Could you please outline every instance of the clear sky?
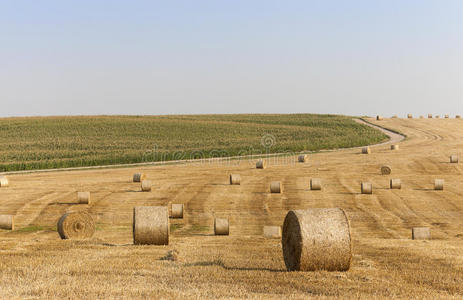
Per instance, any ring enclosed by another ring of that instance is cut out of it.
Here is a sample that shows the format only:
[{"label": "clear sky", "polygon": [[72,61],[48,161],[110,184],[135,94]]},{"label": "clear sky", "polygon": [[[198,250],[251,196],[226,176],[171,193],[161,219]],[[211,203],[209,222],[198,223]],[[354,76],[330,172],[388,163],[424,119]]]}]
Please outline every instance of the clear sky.
[{"label": "clear sky", "polygon": [[445,0],[283,1],[217,1],[84,1],[18,1],[0,0],[0,116],[43,115],[244,113],[332,113],[358,115],[394,114],[463,113],[463,0]]}]

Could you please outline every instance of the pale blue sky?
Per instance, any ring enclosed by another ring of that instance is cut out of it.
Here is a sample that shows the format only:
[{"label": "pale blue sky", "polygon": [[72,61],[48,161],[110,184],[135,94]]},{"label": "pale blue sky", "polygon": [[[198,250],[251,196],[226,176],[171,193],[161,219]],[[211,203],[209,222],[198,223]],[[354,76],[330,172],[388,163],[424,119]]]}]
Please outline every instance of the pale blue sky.
[{"label": "pale blue sky", "polygon": [[463,0],[410,1],[403,0],[351,1],[81,1],[0,1],[0,116],[35,115],[116,114],[255,113],[333,113],[359,115],[392,114],[463,113]]}]

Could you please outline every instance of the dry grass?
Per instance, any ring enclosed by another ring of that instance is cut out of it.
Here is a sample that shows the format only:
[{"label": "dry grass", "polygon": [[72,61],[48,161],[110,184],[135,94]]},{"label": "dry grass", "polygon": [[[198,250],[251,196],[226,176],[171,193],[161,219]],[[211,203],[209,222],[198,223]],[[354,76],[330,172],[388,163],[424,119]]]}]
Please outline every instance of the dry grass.
[{"label": "dry grass", "polygon": [[[401,151],[389,151],[389,145],[374,147],[371,156],[360,155],[358,149],[312,155],[309,163],[286,166],[269,165],[264,171],[255,169],[255,161],[244,161],[232,166],[194,164],[125,169],[64,172],[10,176],[10,187],[0,189],[1,214],[15,214],[16,231],[0,231],[0,297],[5,298],[199,298],[263,298],[267,299],[296,298],[395,298],[438,299],[463,298],[463,185],[461,164],[449,164],[448,155],[463,147],[463,122],[455,119],[383,119],[380,124],[405,133],[408,139],[400,144]],[[349,272],[285,272],[280,239],[267,239],[261,234],[264,225],[281,226],[288,210],[341,206],[350,219],[353,245],[353,261]],[[171,200],[185,203],[184,219],[171,219],[176,230],[170,234],[169,246],[133,246],[132,227],[133,206],[155,205],[166,206]],[[96,232],[90,241],[61,240],[55,228],[59,217],[69,209],[89,211],[96,221]],[[402,190],[388,190],[389,179],[379,174],[378,169],[383,163],[389,163],[403,183]],[[141,193],[139,183],[131,183],[131,174],[142,170],[156,183],[152,193]],[[230,236],[214,236],[214,218],[226,216],[230,219]],[[410,239],[412,227],[431,227],[432,240],[422,241]],[[92,192],[92,203],[89,207],[75,204],[76,187]],[[312,193],[307,186],[309,178],[323,178],[323,193]],[[285,194],[268,194],[268,183],[279,179],[285,186]],[[373,195],[360,195],[359,184],[362,180],[372,182],[376,189]],[[240,186],[229,186],[228,174],[242,174],[243,180]],[[445,191],[433,191],[433,178],[446,179]],[[178,261],[164,259],[172,249],[178,253]]]}]

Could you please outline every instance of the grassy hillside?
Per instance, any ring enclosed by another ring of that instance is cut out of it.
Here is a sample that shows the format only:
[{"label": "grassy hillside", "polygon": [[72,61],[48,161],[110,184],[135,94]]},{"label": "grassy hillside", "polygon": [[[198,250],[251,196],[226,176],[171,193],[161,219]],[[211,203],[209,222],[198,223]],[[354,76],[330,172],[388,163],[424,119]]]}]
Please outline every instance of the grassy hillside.
[{"label": "grassy hillside", "polygon": [[84,117],[41,117],[0,119],[0,171],[7,171],[118,164],[166,160],[199,158],[293,151],[317,150],[357,146],[379,142],[387,138],[380,132],[352,121],[351,117],[327,115],[292,114],[294,115],[196,115],[174,116],[106,116]]}]

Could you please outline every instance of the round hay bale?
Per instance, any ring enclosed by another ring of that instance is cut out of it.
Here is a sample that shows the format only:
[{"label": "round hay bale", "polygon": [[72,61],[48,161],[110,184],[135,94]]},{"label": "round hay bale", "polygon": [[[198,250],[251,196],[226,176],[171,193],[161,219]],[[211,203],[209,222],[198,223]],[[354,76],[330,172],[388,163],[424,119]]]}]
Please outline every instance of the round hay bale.
[{"label": "round hay bale", "polygon": [[447,120],[449,117],[449,115],[447,114],[444,116]]},{"label": "round hay bale", "polygon": [[146,175],[143,173],[135,173],[133,176],[133,182],[141,182],[146,179]]},{"label": "round hay bale", "polygon": [[362,182],[361,185],[361,193],[364,194],[372,194],[373,190],[372,187],[372,183],[366,182]]},{"label": "round hay bale", "polygon": [[401,189],[401,180],[399,179],[390,179],[390,189]]},{"label": "round hay bale", "polygon": [[281,238],[281,227],[279,226],[264,226],[263,230],[263,234],[265,238]]},{"label": "round hay bale", "polygon": [[321,190],[322,188],[321,180],[317,178],[312,178],[310,181],[310,189],[313,190]]},{"label": "round hay bale", "polygon": [[149,180],[143,180],[141,183],[141,190],[144,192],[148,192],[152,190],[152,182]]},{"label": "round hay bale", "polygon": [[412,119],[413,117],[413,115],[412,114],[408,114],[407,117],[408,119]]},{"label": "round hay bale", "polygon": [[420,115],[419,118],[422,119],[425,117],[422,115]]},{"label": "round hay bale", "polygon": [[456,155],[451,155],[450,158],[450,163],[458,163],[459,161],[458,156]]},{"label": "round hay bale", "polygon": [[230,185],[240,185],[241,178],[239,174],[231,174],[229,177]]},{"label": "round hay bale", "polygon": [[456,115],[455,118],[460,119],[462,117],[460,115]]},{"label": "round hay bale", "polygon": [[0,187],[7,187],[9,185],[9,181],[8,181],[7,177],[3,176],[0,176]]},{"label": "round hay bale", "polygon": [[432,114],[428,114],[428,118],[432,119],[433,117],[433,115]]},{"label": "round hay bale", "polygon": [[95,224],[93,218],[88,213],[84,212],[70,212],[64,214],[59,220],[57,226],[57,230],[62,240],[63,239],[87,239],[92,237],[95,231]]},{"label": "round hay bale", "polygon": [[435,118],[438,119],[441,117],[438,115],[436,115]]},{"label": "round hay bale", "polygon": [[134,207],[133,214],[133,243],[136,245],[168,245],[169,241],[169,222],[168,207],[164,206],[140,206]]},{"label": "round hay bale", "polygon": [[392,167],[386,166],[382,166],[380,170],[382,175],[390,175],[392,171],[391,168]]},{"label": "round hay bale", "polygon": [[214,223],[214,231],[215,235],[229,235],[229,223],[228,219],[224,218],[215,218]]},{"label": "round hay bale", "polygon": [[369,146],[365,146],[367,147],[363,147],[362,150],[362,154],[370,154],[371,152],[371,150]]},{"label": "round hay bale", "polygon": [[412,239],[415,240],[427,240],[431,239],[430,227],[415,227],[413,228],[412,229]]},{"label": "round hay bale", "polygon": [[273,193],[281,193],[283,192],[283,188],[282,184],[278,181],[273,181],[272,183],[271,181],[270,188],[270,192]]},{"label": "round hay bale", "polygon": [[434,184],[434,190],[444,190],[444,180],[442,179],[435,179]]},{"label": "round hay bale", "polygon": [[78,203],[81,204],[90,204],[90,192],[78,192],[77,195]]},{"label": "round hay bale", "polygon": [[396,115],[394,115],[390,118],[398,118],[398,116]]},{"label": "round hay bale", "polygon": [[376,120],[378,121],[383,120],[383,117],[379,115],[377,115]]},{"label": "round hay bale", "polygon": [[14,230],[14,216],[12,215],[0,215],[0,229],[10,230]]},{"label": "round hay bale", "polygon": [[298,162],[304,163],[305,162],[306,162],[308,156],[305,154],[301,154],[303,155],[299,155],[298,158]]},{"label": "round hay bale", "polygon": [[344,211],[338,208],[313,208],[315,209],[289,211],[284,219],[282,238],[282,247],[284,260],[288,271],[314,271],[318,270],[337,271],[346,271],[350,268],[352,257],[352,252],[350,228],[348,219]]},{"label": "round hay bale", "polygon": [[391,145],[390,149],[393,150],[399,150],[399,145],[397,144],[393,144],[395,145]]},{"label": "round hay bale", "polygon": [[261,159],[257,161],[256,164],[256,168],[259,169],[265,169],[266,167],[266,162],[263,160]]},{"label": "round hay bale", "polygon": [[171,217],[177,219],[182,219],[183,217],[184,204],[171,204]]}]

